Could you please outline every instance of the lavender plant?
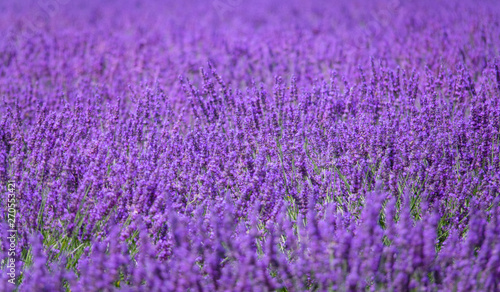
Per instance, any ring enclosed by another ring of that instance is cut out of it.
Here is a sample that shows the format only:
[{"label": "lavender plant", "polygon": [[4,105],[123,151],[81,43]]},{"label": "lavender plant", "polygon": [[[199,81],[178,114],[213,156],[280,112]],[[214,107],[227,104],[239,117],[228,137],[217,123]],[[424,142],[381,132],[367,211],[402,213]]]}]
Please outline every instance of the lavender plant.
[{"label": "lavender plant", "polygon": [[[500,5],[494,1],[336,1],[313,1],[305,5],[300,1],[232,1],[230,13],[209,1],[70,1],[33,6],[26,1],[0,3],[0,177],[2,184],[0,231],[0,291],[500,291],[500,22]],[[8,182],[15,182],[15,191],[8,190]],[[7,239],[16,230],[15,243]]]}]

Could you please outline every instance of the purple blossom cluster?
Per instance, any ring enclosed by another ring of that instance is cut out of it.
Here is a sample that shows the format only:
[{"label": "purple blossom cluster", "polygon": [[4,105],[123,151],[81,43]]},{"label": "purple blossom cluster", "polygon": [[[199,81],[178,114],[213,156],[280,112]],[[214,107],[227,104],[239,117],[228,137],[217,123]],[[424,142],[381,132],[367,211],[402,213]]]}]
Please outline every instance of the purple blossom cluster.
[{"label": "purple blossom cluster", "polygon": [[[0,202],[0,291],[500,291],[500,5],[495,1],[365,1],[222,1],[40,1],[34,6],[27,1],[0,2],[0,175],[2,198]],[[16,182],[16,284],[8,283],[9,232],[6,182]]]}]

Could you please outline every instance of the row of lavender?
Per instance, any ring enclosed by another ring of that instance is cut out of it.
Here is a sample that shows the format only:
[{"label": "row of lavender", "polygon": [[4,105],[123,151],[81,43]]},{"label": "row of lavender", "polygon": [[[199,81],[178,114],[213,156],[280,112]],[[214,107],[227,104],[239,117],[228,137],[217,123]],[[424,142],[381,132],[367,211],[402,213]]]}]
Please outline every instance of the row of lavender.
[{"label": "row of lavender", "polygon": [[0,29],[4,30],[0,44],[0,176],[2,183],[15,182],[17,240],[14,249],[17,256],[16,285],[9,284],[8,196],[0,203],[3,259],[1,290],[40,291],[302,291],[417,290],[442,291],[467,290],[494,291],[500,289],[500,132],[500,42],[499,5],[494,2],[442,1],[427,9],[430,3],[397,1],[312,2],[306,5],[296,1],[287,2],[193,1],[184,4],[136,1],[91,3],[59,1],[44,19],[36,18],[39,8],[17,2],[6,6],[0,19]]},{"label": "row of lavender", "polygon": [[[461,233],[451,228],[443,245],[437,250],[435,244],[439,241],[441,214],[435,211],[421,212],[422,220],[414,223],[409,205],[402,205],[398,223],[391,220],[397,211],[395,199],[389,200],[382,215],[386,218],[383,229],[380,223],[382,202],[385,197],[378,192],[372,192],[369,204],[356,220],[352,214],[339,212],[336,203],[327,204],[324,212],[317,212],[312,205],[306,215],[299,214],[296,220],[289,220],[286,206],[271,220],[260,220],[258,205],[249,212],[246,220],[239,220],[233,215],[234,205],[229,201],[198,206],[191,216],[170,212],[162,222],[169,227],[167,244],[160,241],[156,244],[152,243],[146,223],[134,225],[139,230],[135,257],[130,256],[131,247],[123,241],[125,235],[118,224],[110,228],[106,238],[92,241],[90,252],[86,247],[76,267],[79,277],[67,269],[72,255],[68,252],[58,255],[59,251],[52,248],[46,251],[41,239],[34,236],[28,241],[31,247],[32,266],[25,271],[25,276],[20,291],[59,291],[71,286],[71,291],[217,291],[285,291],[326,290],[343,291],[380,290],[391,291],[427,290],[432,291],[498,291],[500,251],[498,235],[500,231],[499,200],[495,201],[496,207],[486,212],[472,209],[466,240]],[[3,274],[2,291],[12,290]],[[168,233],[159,231],[155,234]]]}]

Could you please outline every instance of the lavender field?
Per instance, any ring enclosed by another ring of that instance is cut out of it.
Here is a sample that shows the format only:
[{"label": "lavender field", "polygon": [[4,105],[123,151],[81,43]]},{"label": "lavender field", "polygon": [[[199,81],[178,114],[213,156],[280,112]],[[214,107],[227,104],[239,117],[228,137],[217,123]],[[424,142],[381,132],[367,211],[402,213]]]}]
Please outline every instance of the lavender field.
[{"label": "lavender field", "polygon": [[105,0],[0,0],[0,291],[411,291],[500,291],[500,1],[446,0],[439,1],[379,0],[300,1],[258,0],[119,1]]}]

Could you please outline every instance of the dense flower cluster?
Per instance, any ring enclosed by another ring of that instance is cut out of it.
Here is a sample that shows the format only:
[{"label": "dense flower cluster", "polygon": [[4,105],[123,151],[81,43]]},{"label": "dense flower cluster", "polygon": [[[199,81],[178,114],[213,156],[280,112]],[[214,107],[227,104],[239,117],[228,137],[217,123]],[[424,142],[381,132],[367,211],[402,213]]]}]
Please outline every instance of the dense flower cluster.
[{"label": "dense flower cluster", "polygon": [[0,202],[0,259],[0,291],[46,291],[500,291],[500,4],[494,1],[336,1],[171,1],[53,1],[32,6],[28,1],[6,1],[0,13],[0,177],[3,195],[7,181],[16,182],[17,284],[8,283],[8,203],[6,194]]}]

